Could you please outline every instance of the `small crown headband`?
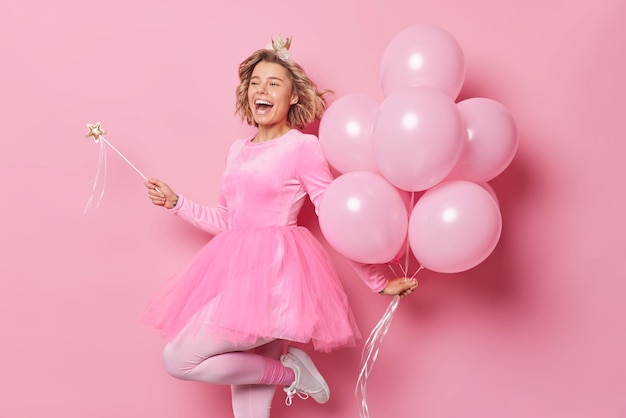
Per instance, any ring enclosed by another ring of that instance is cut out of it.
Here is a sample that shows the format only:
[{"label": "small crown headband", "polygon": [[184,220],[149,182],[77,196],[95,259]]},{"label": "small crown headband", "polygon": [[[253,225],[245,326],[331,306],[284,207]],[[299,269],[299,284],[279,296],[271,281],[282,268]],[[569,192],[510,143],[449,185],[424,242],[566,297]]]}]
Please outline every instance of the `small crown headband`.
[{"label": "small crown headband", "polygon": [[289,50],[291,43],[292,37],[288,37],[284,40],[280,32],[277,35],[276,39],[272,39],[272,42],[266,46],[266,49],[274,51],[282,60],[289,61]]}]

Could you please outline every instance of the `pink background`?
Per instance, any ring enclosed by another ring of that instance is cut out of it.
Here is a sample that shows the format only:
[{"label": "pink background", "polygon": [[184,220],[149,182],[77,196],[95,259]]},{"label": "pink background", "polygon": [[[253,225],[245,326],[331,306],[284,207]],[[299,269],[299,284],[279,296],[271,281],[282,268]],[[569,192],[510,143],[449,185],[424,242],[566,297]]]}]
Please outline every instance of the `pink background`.
[{"label": "pink background", "polygon": [[[521,144],[512,165],[491,183],[500,199],[504,222],[502,239],[491,257],[473,270],[456,274],[419,273],[420,289],[401,303],[368,385],[371,417],[551,417],[626,417],[625,255],[626,201],[624,190],[626,59],[626,3],[622,0],[546,1],[540,0],[346,1],[235,2],[163,1],[3,0],[0,6],[0,115],[2,134],[0,169],[2,180],[0,330],[1,418],[229,417],[229,388],[174,380],[163,371],[160,358],[163,342],[139,321],[150,295],[200,248],[208,237],[149,203],[140,177],[111,152],[106,192],[100,208],[83,213],[96,167],[97,147],[85,136],[87,122],[101,121],[110,140],[145,173],[167,180],[177,191],[206,204],[215,204],[225,151],[231,141],[251,131],[233,116],[237,63],[279,31],[294,36],[293,55],[321,85],[343,94],[364,93],[382,97],[377,70],[385,47],[397,32],[419,22],[443,26],[461,42],[468,68],[460,99],[479,96],[495,99],[509,108],[518,123]],[[273,408],[273,417],[357,417],[359,408],[353,396],[362,344],[358,347],[315,357],[332,386],[332,398],[326,406],[298,400],[289,410],[278,393]],[[336,252],[332,252],[365,337],[384,312],[390,299],[370,293]],[[303,221],[320,235],[309,205]]]}]

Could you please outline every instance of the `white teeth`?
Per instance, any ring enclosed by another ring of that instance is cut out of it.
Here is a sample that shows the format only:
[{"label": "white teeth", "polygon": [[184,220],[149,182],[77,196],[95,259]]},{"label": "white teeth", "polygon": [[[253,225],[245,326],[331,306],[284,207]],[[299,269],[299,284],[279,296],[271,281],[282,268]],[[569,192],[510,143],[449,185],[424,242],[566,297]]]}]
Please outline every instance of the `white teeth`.
[{"label": "white teeth", "polygon": [[266,100],[259,99],[255,101],[255,104],[260,105],[272,105],[272,103]]}]

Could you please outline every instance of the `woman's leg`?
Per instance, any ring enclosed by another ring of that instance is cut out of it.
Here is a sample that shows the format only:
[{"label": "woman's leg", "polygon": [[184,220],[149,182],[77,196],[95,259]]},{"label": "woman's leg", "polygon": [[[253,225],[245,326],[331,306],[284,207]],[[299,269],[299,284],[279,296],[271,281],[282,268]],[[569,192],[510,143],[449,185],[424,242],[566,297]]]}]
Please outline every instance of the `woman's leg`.
[{"label": "woman's leg", "polygon": [[[289,386],[287,391],[287,404],[291,405],[291,400],[296,393],[308,394],[319,403],[325,403],[328,399],[329,393],[327,384],[319,373],[306,353],[293,347],[279,360],[275,359],[275,351],[279,345],[273,339],[261,339],[249,345],[234,344],[228,341],[216,339],[203,330],[198,330],[187,327],[170,343],[164,348],[163,357],[166,370],[174,377],[185,380],[190,380],[214,384],[245,385],[271,385],[271,394],[275,390],[274,385]],[[267,389],[254,394],[254,403],[248,398],[249,409],[235,412],[242,414],[258,413],[263,418],[270,412],[266,401],[272,402]],[[235,390],[236,398],[252,395]],[[261,347],[260,353],[272,353],[271,358],[252,350]],[[237,409],[247,401],[237,401]]]},{"label": "woman's leg", "polygon": [[187,327],[171,342],[165,348],[163,354],[164,365],[169,374],[177,378],[215,384],[280,384],[287,385],[294,381],[295,376],[292,370],[282,365],[278,360],[261,355],[249,350],[265,345],[273,341],[261,339],[252,344],[246,345],[240,345],[227,341],[214,338],[201,329],[197,330]]}]

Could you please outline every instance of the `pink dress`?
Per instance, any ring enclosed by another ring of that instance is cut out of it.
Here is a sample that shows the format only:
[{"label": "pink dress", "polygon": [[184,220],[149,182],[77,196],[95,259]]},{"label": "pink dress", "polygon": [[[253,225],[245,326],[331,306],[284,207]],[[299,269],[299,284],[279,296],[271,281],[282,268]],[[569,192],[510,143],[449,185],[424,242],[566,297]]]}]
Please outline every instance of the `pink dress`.
[{"label": "pink dress", "polygon": [[[307,194],[317,210],[323,192],[333,179],[316,137],[292,129],[283,136],[266,142],[252,143],[251,138],[235,141],[228,151],[218,206],[211,208],[200,205],[180,196],[177,206],[171,211],[187,221],[216,236],[204,246],[187,266],[151,301],[143,318],[170,341],[188,324],[217,337],[244,344],[251,343],[261,338],[278,338],[304,343],[312,342],[315,350],[326,351],[354,344],[359,333],[345,293],[327,252],[309,230],[297,225],[297,218]],[[386,287],[387,280],[376,272],[375,266],[352,263],[360,276],[374,292]]]}]

